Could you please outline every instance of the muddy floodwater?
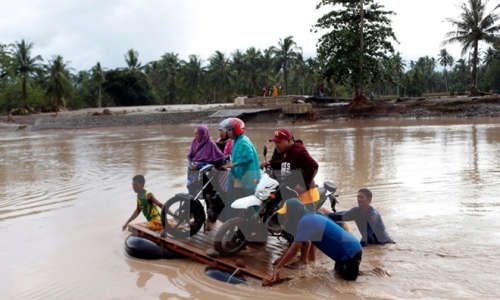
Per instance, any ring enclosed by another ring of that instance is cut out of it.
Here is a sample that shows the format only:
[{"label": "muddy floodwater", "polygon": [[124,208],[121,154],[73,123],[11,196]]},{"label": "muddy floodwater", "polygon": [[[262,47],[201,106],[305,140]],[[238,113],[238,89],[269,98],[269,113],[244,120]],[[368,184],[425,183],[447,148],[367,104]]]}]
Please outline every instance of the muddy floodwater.
[{"label": "muddy floodwater", "polygon": [[[195,125],[180,125],[45,131],[0,131],[0,292],[0,299],[250,299],[257,297],[264,299],[412,299],[426,298],[449,299],[482,299],[499,297],[500,273],[500,119],[394,120],[352,120],[289,126],[296,138],[301,138],[320,166],[315,182],[334,181],[338,186],[339,211],[356,206],[357,190],[364,187],[373,190],[373,204],[380,212],[396,245],[364,247],[361,275],[356,282],[347,282],[332,274],[333,263],[322,254],[314,265],[299,270],[284,270],[282,274],[295,276],[293,280],[270,288],[261,287],[260,282],[249,278],[249,285],[230,285],[205,276],[205,266],[189,259],[147,261],[128,257],[124,252],[124,242],[128,234],[120,230],[135,208],[135,195],[131,186],[132,176],[142,173],[146,178],[146,186],[162,203],[177,193],[185,191],[187,154]],[[261,154],[263,145],[273,146],[268,140],[278,126],[267,124],[247,124],[247,134]],[[355,237],[361,237],[354,223],[349,223]],[[211,135],[217,137],[217,125],[210,125]],[[145,221],[142,215],[134,222]]]}]

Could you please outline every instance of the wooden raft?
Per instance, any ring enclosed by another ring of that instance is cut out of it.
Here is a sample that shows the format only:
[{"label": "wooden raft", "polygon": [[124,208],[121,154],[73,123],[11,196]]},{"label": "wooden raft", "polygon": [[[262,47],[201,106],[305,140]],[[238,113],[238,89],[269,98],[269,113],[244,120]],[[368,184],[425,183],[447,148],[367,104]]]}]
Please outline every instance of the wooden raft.
[{"label": "wooden raft", "polygon": [[[151,230],[147,227],[147,223],[132,224],[128,225],[128,230],[134,235],[145,238],[153,242],[170,250],[180,253],[201,263],[232,273],[239,268],[239,270],[236,274],[240,276],[247,275],[262,280],[272,273],[272,264],[287,248],[287,242],[283,239],[269,236],[266,245],[257,245],[248,243],[245,248],[235,255],[226,257],[222,256],[215,258],[207,255],[206,250],[213,247],[213,241],[218,228],[222,224],[218,221],[211,231],[207,231],[203,234],[203,227],[197,234],[185,239],[177,239],[170,236],[165,237],[161,237],[159,232]],[[246,266],[240,269],[236,264],[237,259],[243,260]]]}]

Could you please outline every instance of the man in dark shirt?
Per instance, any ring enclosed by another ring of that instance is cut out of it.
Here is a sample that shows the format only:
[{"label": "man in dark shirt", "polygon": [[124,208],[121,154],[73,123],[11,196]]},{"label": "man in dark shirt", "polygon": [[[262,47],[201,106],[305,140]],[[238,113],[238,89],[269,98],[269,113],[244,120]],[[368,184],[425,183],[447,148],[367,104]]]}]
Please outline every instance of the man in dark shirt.
[{"label": "man in dark shirt", "polygon": [[[319,200],[319,192],[315,185],[314,178],[318,169],[318,164],[310,155],[300,140],[295,140],[290,130],[283,128],[279,128],[274,134],[273,138],[269,140],[275,143],[275,150],[279,155],[279,159],[275,154],[272,159],[260,167],[271,166],[275,171],[277,180],[281,182],[287,180],[287,185],[295,191],[298,195],[292,195],[283,187],[280,191],[283,198],[287,199],[291,197],[295,197],[299,200],[311,211],[316,211],[315,203]],[[301,250],[301,255],[300,260],[288,266],[291,268],[297,268],[308,263],[315,260],[315,247],[310,243],[305,243]]]},{"label": "man in dark shirt", "polygon": [[[278,180],[281,182],[286,179],[292,178],[292,187],[298,194],[298,198],[302,203],[307,204],[317,201],[319,198],[319,194],[314,182],[314,178],[318,169],[318,164],[310,155],[304,146],[302,140],[295,140],[290,130],[283,128],[279,128],[275,133],[271,141],[275,143],[275,152],[271,160],[265,163],[261,164],[262,168],[270,165],[275,172]],[[295,172],[302,172],[298,174]]]},{"label": "man in dark shirt", "polygon": [[367,189],[360,189],[357,196],[358,206],[347,211],[335,212],[331,212],[324,208],[319,209],[319,212],[326,215],[334,221],[355,221],[358,228],[362,236],[360,243],[364,247],[370,244],[383,245],[386,243],[395,243],[387,232],[385,225],[378,211],[371,205],[372,195],[371,191]]}]

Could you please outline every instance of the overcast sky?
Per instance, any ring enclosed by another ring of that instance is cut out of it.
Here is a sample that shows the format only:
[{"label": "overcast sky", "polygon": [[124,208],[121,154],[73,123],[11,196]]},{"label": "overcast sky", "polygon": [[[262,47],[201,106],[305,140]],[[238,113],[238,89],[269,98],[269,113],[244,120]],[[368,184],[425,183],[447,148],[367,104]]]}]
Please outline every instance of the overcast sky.
[{"label": "overcast sky", "polygon": [[[103,67],[110,69],[125,66],[124,55],[131,48],[137,50],[142,63],[160,59],[163,54],[169,52],[178,53],[180,59],[187,59],[189,54],[195,54],[205,61],[217,50],[229,55],[236,49],[245,50],[252,46],[262,49],[278,44],[279,39],[291,36],[303,50],[305,58],[316,55],[316,43],[320,34],[310,33],[310,28],[324,12],[315,9],[318,0],[105,0],[0,0],[0,43],[5,44],[25,40],[34,44],[32,55],[41,55],[46,60],[60,54],[76,70],[88,70],[99,61]],[[452,30],[451,24],[442,21],[446,18],[458,19],[460,12],[456,5],[462,0],[422,0],[418,1],[396,0],[378,0],[386,9],[394,11],[397,15],[392,17],[392,26],[400,43],[394,45],[407,62],[426,55],[437,58],[445,33]],[[456,60],[460,57],[460,48],[456,46],[446,46]],[[490,1],[487,12],[493,8],[494,2]]]}]

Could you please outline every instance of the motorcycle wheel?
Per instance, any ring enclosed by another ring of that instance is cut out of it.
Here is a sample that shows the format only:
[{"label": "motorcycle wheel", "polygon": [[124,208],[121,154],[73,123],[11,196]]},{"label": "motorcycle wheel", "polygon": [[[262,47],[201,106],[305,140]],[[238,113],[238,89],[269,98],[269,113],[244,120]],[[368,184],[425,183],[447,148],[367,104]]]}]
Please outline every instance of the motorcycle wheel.
[{"label": "motorcycle wheel", "polygon": [[187,238],[197,233],[203,225],[205,221],[205,213],[203,207],[199,201],[194,200],[191,196],[179,194],[168,200],[164,205],[161,212],[161,221],[165,231],[172,236],[176,238]]},{"label": "motorcycle wheel", "polygon": [[247,240],[243,232],[243,228],[247,226],[247,220],[243,218],[234,218],[227,221],[220,226],[215,237],[214,248],[223,256],[229,256],[235,254],[244,248],[247,243]]}]

